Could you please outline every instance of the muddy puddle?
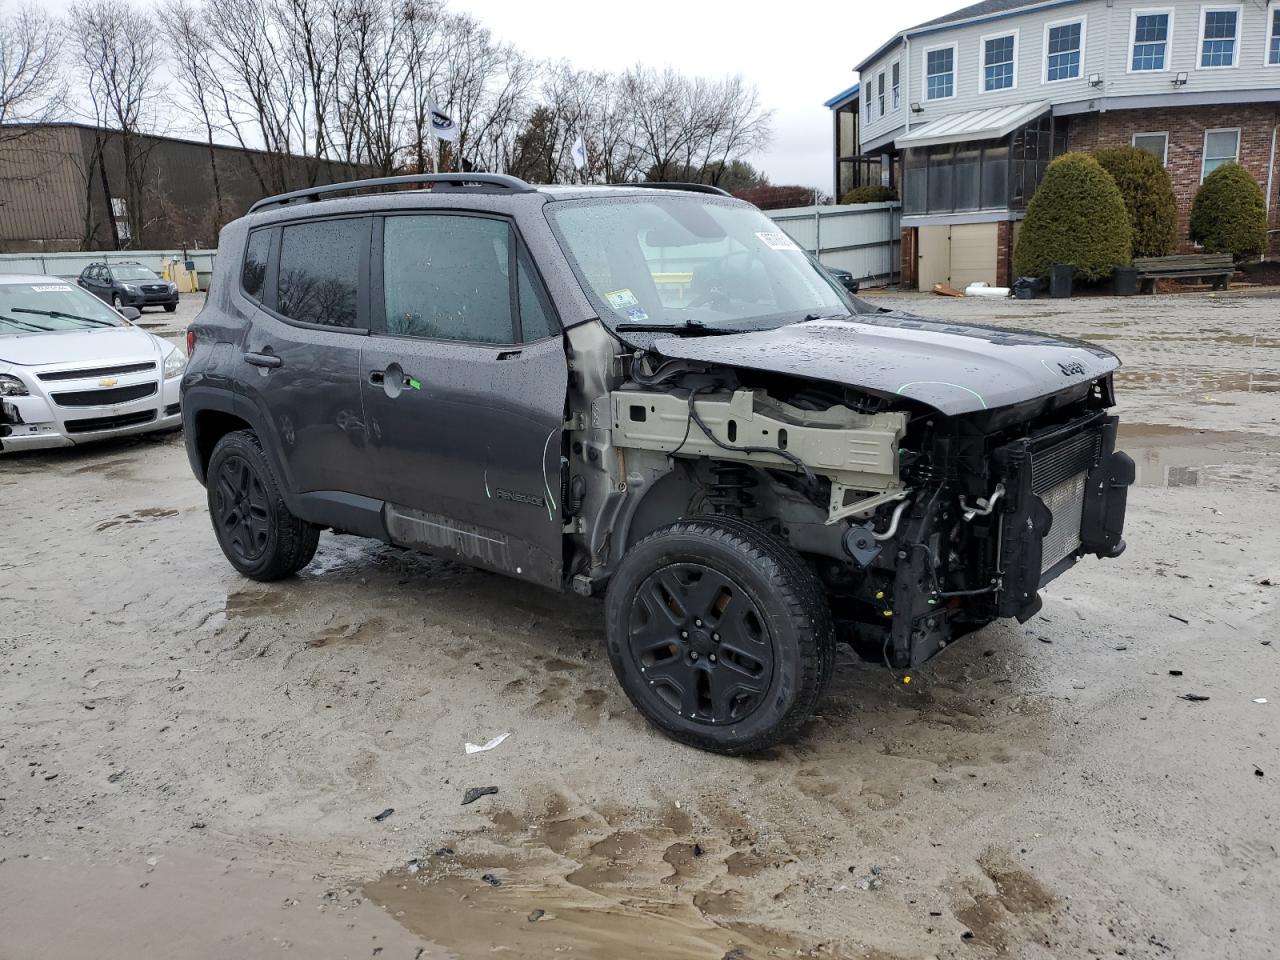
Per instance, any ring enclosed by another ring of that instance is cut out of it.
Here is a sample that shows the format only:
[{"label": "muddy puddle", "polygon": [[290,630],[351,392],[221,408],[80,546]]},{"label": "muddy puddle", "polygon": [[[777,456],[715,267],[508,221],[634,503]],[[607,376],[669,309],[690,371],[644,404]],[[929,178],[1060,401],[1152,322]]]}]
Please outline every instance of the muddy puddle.
[{"label": "muddy puddle", "polygon": [[1138,485],[1162,487],[1189,486],[1246,479],[1244,471],[1280,467],[1280,440],[1261,434],[1193,429],[1183,427],[1126,422],[1122,420],[1117,445],[1135,460]]},{"label": "muddy puddle", "polygon": [[515,960],[558,955],[669,960],[701,960],[839,956],[834,947],[771,927],[743,910],[742,875],[755,876],[769,857],[715,834],[694,839],[690,819],[674,807],[661,823],[613,827],[620,819],[594,810],[570,810],[562,799],[554,798],[544,813],[532,817],[499,811],[491,817],[491,826],[364,885],[363,894],[412,932],[442,946],[461,958],[499,953]]},{"label": "muddy puddle", "polygon": [[1166,368],[1122,369],[1116,373],[1116,382],[1123,387],[1151,389],[1197,395],[1207,395],[1206,400],[1213,401],[1212,394],[1236,392],[1255,393],[1269,393],[1280,392],[1280,372],[1226,372],[1190,367]]}]

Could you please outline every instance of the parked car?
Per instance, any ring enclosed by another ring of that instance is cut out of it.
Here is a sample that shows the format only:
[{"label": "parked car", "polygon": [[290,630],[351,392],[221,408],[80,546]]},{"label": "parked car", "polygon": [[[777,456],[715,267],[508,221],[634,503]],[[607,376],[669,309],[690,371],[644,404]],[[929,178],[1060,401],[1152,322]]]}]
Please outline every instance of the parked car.
[{"label": "parked car", "polygon": [[141,309],[147,306],[162,306],[166,312],[174,312],[180,300],[176,284],[163,279],[150,269],[137,262],[94,263],[84,269],[77,281],[79,285],[105,302],[119,308],[129,306]]},{"label": "parked car", "polygon": [[7,452],[65,446],[112,437],[181,427],[179,379],[187,361],[184,350],[131,324],[139,316],[136,308],[111,309],[65,280],[54,276],[0,276],[0,397],[7,406],[3,450]]},{"label": "parked car", "polygon": [[836,267],[822,265],[822,268],[845,289],[851,293],[858,293],[860,288],[860,282],[856,279],[850,271]]},{"label": "parked car", "polygon": [[1133,461],[1115,449],[1114,354],[1089,344],[880,310],[850,295],[756,208],[709,187],[535,187],[505,175],[441,174],[324,186],[264,200],[222,231],[210,298],[188,333],[191,362],[183,379],[183,413],[189,461],[206,490],[215,535],[230,564],[250,579],[277,580],[309,564],[325,527],[442,555],[554,589],[604,597],[607,654],[626,695],[659,730],[690,745],[731,754],[758,750],[795,733],[811,714],[831,676],[837,636],[895,669],[914,667],[995,618],[1034,616],[1041,588],[1085,556],[1118,557]]}]

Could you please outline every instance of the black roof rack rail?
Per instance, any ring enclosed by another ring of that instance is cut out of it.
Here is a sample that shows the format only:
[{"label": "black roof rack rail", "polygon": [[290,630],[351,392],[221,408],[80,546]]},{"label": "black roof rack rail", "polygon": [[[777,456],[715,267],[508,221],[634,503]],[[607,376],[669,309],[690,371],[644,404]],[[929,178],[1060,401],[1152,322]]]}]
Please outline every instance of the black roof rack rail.
[{"label": "black roof rack rail", "polygon": [[718,195],[728,197],[733,196],[723,189],[713,185],[687,182],[651,182],[646,181],[628,184],[622,184],[618,186],[629,186],[645,188],[678,190],[697,193]]},{"label": "black roof rack rail", "polygon": [[509,175],[486,173],[442,173],[394,176],[351,181],[318,186],[267,197],[257,201],[249,208],[249,214],[271,206],[277,206],[304,201],[317,201],[329,195],[351,191],[412,184],[423,185],[437,185],[445,190],[466,189],[471,186],[521,193],[536,192],[535,188],[523,180]]}]

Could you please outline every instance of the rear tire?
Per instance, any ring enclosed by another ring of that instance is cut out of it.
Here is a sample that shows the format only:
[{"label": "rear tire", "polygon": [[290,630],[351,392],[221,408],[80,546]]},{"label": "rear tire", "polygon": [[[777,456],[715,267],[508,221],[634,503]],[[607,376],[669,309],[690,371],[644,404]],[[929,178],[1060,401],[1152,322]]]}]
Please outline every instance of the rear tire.
[{"label": "rear tire", "polygon": [[678,521],[642,539],[623,557],[606,596],[606,630],[609,656],[620,684],[638,710],[666,735],[682,743],[721,754],[738,755],[761,751],[793,735],[811,716],[832,671],[835,639],[831,615],[819,583],[798,555],[783,541],[741,519],[709,516]]},{"label": "rear tire", "polygon": [[251,431],[236,431],[223,436],[214,448],[207,472],[207,493],[210,516],[218,542],[228,560],[242,575],[258,581],[269,582],[294,574],[312,560],[317,549],[320,528],[296,517],[289,512],[268,461],[256,436]]}]

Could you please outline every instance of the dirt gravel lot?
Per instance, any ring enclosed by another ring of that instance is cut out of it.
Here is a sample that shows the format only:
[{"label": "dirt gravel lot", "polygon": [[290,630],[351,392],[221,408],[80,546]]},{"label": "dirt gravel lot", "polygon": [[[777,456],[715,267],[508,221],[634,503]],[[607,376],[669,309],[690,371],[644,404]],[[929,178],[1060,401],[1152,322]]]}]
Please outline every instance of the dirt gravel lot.
[{"label": "dirt gravel lot", "polygon": [[[1264,958],[1280,954],[1280,630],[1280,299],[1230,295],[1000,303],[880,296],[944,318],[978,319],[1093,339],[1119,352],[1122,440],[1140,466],[1121,560],[1083,563],[1052,585],[1037,619],[989,626],[913,673],[911,684],[846,654],[818,717],[796,743],[752,759],[725,759],[679,747],[651,732],[617,689],[602,648],[600,606],[351,537],[323,535],[317,560],[295,580],[264,586],[238,578],[220,555],[178,436],[0,459],[0,958],[318,957],[735,958],[818,956],[890,958]],[[196,303],[172,317],[145,316],[175,337]],[[511,733],[495,750],[467,756],[463,744]],[[462,806],[463,790],[488,785],[499,791]]]}]

